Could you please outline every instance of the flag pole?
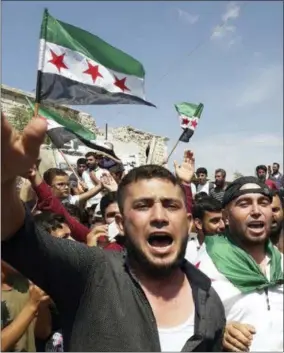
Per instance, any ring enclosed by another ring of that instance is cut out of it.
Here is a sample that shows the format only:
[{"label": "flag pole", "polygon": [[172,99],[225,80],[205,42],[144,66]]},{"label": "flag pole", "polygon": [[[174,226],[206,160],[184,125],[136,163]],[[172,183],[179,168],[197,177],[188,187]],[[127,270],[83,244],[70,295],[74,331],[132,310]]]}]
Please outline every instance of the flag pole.
[{"label": "flag pole", "polygon": [[106,122],[105,127],[105,139],[107,142],[108,138],[108,125]]},{"label": "flag pole", "polygon": [[[45,44],[46,46],[45,41],[40,41],[39,53],[38,64],[37,79],[36,86],[35,103],[34,116],[36,117],[38,116],[41,99],[41,90],[42,74],[42,70],[44,62]],[[41,27],[41,35],[40,37],[45,39],[46,38],[47,28],[48,14],[48,10],[45,8],[44,10],[43,19]]]},{"label": "flag pole", "polygon": [[166,164],[168,163],[171,156],[175,150],[178,145],[180,141],[180,139],[182,136],[184,132],[185,131],[183,131],[176,143],[172,149],[169,155],[168,156],[165,164]]},{"label": "flag pole", "polygon": [[74,174],[78,181],[79,183],[81,180],[78,174],[73,167],[72,167],[64,153],[63,153],[61,149],[57,149],[65,161],[68,166]]}]

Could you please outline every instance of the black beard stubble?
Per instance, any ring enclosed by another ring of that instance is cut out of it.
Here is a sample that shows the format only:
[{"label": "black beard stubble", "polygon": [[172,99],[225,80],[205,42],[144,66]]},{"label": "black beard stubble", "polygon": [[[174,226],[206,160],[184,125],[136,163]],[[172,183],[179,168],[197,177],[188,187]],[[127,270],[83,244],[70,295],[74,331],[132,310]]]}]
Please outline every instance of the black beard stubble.
[{"label": "black beard stubble", "polygon": [[235,241],[238,244],[242,247],[242,246],[247,247],[252,247],[252,246],[264,244],[266,242],[270,235],[267,235],[266,239],[265,240],[261,239],[259,242],[257,238],[255,238],[255,241],[246,238],[241,229],[237,226],[233,225],[233,227],[229,227],[229,231],[230,235]]},{"label": "black beard stubble", "polygon": [[127,234],[125,234],[125,246],[130,265],[136,268],[138,267],[140,271],[142,271],[150,277],[155,279],[164,278],[170,276],[175,269],[180,268],[185,258],[186,249],[188,241],[188,237],[185,237],[180,246],[180,249],[174,262],[165,265],[161,265],[157,266],[156,264],[151,263],[148,258],[144,254],[142,250],[137,246]]}]

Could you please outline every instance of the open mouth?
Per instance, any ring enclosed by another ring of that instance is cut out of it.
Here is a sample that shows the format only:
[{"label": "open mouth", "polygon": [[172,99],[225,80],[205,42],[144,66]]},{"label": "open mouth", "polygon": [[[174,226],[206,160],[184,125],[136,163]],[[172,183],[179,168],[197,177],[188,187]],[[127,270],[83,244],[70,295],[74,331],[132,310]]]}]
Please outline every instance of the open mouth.
[{"label": "open mouth", "polygon": [[170,246],[171,244],[172,246],[173,241],[172,237],[168,234],[164,234],[161,233],[157,234],[151,234],[148,239],[148,242],[151,247],[157,247],[161,248]]},{"label": "open mouth", "polygon": [[249,228],[254,230],[261,229],[263,228],[265,224],[263,223],[265,222],[259,221],[253,221],[255,222],[250,222],[248,225]]}]

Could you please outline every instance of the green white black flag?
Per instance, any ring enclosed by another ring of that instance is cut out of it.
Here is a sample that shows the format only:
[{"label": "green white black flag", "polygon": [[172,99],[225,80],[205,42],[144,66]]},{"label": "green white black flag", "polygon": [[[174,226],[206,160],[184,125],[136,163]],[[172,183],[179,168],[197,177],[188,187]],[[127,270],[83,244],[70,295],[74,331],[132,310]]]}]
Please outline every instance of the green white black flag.
[{"label": "green white black flag", "polygon": [[144,93],[144,84],[145,72],[142,64],[131,56],[112,46],[96,36],[82,29],[55,19],[45,10],[41,27],[36,102],[47,100],[55,102],[59,104],[80,105],[107,104],[136,104],[153,105],[145,100]]},{"label": "green white black flag", "polygon": [[[65,118],[58,114],[45,108],[40,107],[39,110],[38,115],[46,119],[47,125],[47,134],[54,145],[58,148],[63,148],[64,144],[76,139],[80,140],[84,145],[92,149],[96,152],[109,158],[117,162],[121,162],[115,154],[113,150],[106,144],[96,141],[96,135],[82,125],[70,119]],[[35,107],[33,103],[26,97],[27,100],[32,110],[34,111]]]},{"label": "green white black flag", "polygon": [[198,104],[188,103],[184,102],[175,105],[175,108],[179,115],[180,120],[180,124],[184,131],[180,138],[180,141],[188,143],[194,132],[199,122],[204,106],[202,103]]}]

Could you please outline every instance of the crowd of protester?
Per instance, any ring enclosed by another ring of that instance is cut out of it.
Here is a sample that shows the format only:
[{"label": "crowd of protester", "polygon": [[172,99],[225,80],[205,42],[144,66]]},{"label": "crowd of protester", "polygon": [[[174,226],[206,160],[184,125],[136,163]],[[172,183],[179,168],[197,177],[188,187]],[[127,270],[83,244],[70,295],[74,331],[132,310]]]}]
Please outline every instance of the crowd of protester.
[{"label": "crowd of protester", "polygon": [[[233,259],[241,266],[250,266],[238,259],[239,254],[229,252],[225,272],[230,281],[218,280],[220,274],[211,263],[210,240],[230,233],[243,240],[243,252],[249,253],[251,261],[267,274],[269,259],[258,261],[263,245],[269,237],[270,250],[276,257],[283,252],[284,236],[283,230],[284,184],[279,164],[273,163],[272,168],[261,165],[256,167],[254,177],[242,177],[227,183],[225,169],[216,169],[214,181],[209,180],[207,168],[202,167],[195,169],[194,153],[186,151],[181,165],[175,164],[175,175],[162,166],[148,165],[135,168],[126,174],[122,163],[113,162],[94,152],[88,152],[84,158],[79,158],[74,173],[51,167],[41,175],[39,171],[40,159],[17,180],[17,192],[25,206],[26,217],[25,226],[14,236],[2,242],[2,262],[1,341],[2,351],[128,351],[180,351],[185,347],[185,351],[248,351],[250,347],[283,351],[283,281],[250,290],[248,295],[245,288],[240,296],[233,293],[235,288],[243,288],[244,284],[235,283],[231,271],[238,271]],[[163,267],[163,249],[174,241],[180,249],[177,256],[190,282],[190,289],[185,284],[180,294],[176,289],[184,279],[178,274],[166,291],[166,295],[162,294],[163,276],[167,278],[168,265]],[[143,239],[150,226],[153,230],[146,240],[154,250],[149,250]],[[127,253],[131,267],[123,265]],[[13,223],[14,214],[12,209],[9,222]],[[144,280],[150,272],[153,277],[148,281]],[[259,320],[266,323],[256,329]],[[228,249],[228,244],[223,242],[222,249]],[[251,271],[242,274],[246,280]],[[262,240],[256,241],[251,238],[259,236]],[[133,207],[128,203],[135,198]],[[160,282],[161,292],[156,288]],[[6,201],[2,199],[2,210]]]}]

